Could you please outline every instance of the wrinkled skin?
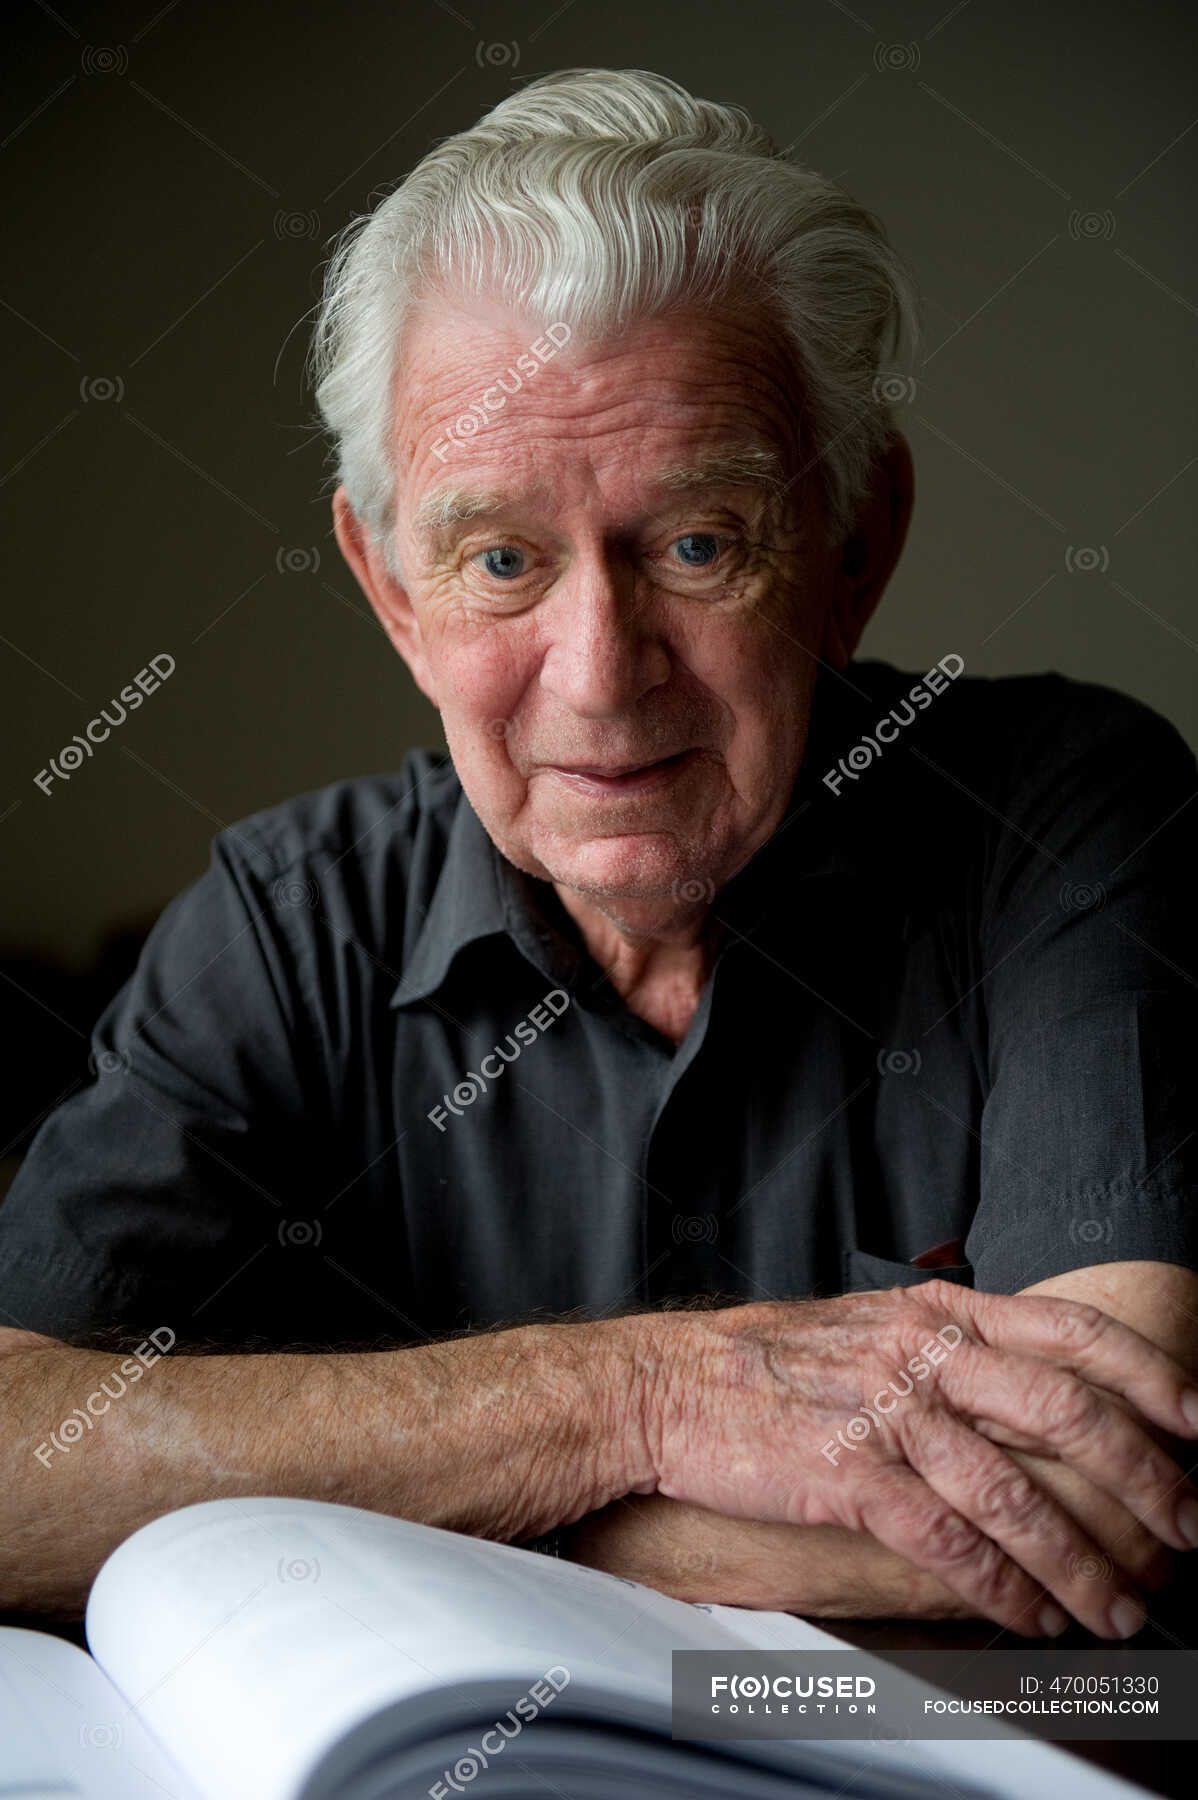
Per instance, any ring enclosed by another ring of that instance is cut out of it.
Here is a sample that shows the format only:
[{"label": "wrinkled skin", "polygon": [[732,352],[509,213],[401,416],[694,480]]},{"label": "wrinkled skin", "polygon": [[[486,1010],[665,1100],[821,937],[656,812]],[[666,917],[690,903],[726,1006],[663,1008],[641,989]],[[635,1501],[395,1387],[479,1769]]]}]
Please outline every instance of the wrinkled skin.
[{"label": "wrinkled skin", "polygon": [[[596,958],[631,1007],[678,1041],[684,1033],[710,965],[704,922],[710,900],[780,825],[805,744],[820,663],[844,669],[900,553],[911,506],[911,455],[896,436],[854,533],[851,551],[831,540],[794,369],[773,326],[752,305],[642,321],[611,342],[567,344],[465,445],[455,443],[453,424],[526,350],[541,328],[492,305],[436,299],[418,312],[406,332],[395,404],[396,536],[391,560],[353,513],[342,488],[333,499],[338,542],[396,648],[439,713],[463,788],[492,838],[515,865],[553,883]],[[657,484],[660,471],[733,444],[775,456],[786,479],[773,490],[732,481],[681,492]],[[500,514],[467,520],[442,544],[425,541],[416,519],[421,505],[453,483],[500,491],[511,501]],[[623,769],[687,751],[687,765],[652,789],[597,793],[562,767]]]},{"label": "wrinkled skin", "polygon": [[1191,1417],[1181,1409],[1188,1378],[1163,1351],[1097,1308],[1061,1299],[986,1294],[935,1279],[917,1286],[814,1301],[759,1303],[695,1316],[663,1335],[660,1384],[648,1407],[658,1492],[729,1516],[862,1530],[934,1576],[981,1614],[1023,1632],[1060,1628],[1066,1621],[1040,1620],[1046,1592],[1100,1636],[1126,1636],[1143,1618],[1119,1567],[1006,1450],[1058,1458],[1127,1508],[1156,1540],[1180,1550],[1191,1546],[1178,1515],[1195,1490],[1130,1409],[1168,1433],[1198,1438],[1198,1394],[1191,1392]]}]

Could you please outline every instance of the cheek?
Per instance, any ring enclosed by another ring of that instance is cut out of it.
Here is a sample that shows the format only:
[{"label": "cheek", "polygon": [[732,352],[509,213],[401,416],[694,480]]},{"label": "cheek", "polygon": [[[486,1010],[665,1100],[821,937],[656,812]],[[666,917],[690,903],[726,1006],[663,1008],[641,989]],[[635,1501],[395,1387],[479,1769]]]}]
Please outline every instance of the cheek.
[{"label": "cheek", "polygon": [[758,610],[740,617],[713,617],[706,629],[691,640],[688,659],[691,674],[719,700],[738,736],[752,730],[756,721],[764,727],[790,717],[813,683],[819,659],[802,643],[789,621],[783,626]]},{"label": "cheek", "polygon": [[428,647],[430,664],[435,674],[447,731],[455,718],[465,725],[502,736],[501,724],[513,717],[521,696],[535,672],[535,660],[527,634],[495,624],[477,628],[454,625],[434,636]]},{"label": "cheek", "polygon": [[431,644],[431,660],[435,668],[442,725],[457,770],[476,807],[496,823],[519,807],[524,783],[515,762],[529,684],[535,677],[536,662],[528,634],[508,625],[447,629]]},{"label": "cheek", "polygon": [[781,784],[789,786],[801,762],[812,696],[820,659],[798,640],[793,623],[781,627],[760,618],[732,624],[726,620],[696,651],[694,673],[717,700],[724,717],[723,758],[731,785],[750,809],[772,805]]}]

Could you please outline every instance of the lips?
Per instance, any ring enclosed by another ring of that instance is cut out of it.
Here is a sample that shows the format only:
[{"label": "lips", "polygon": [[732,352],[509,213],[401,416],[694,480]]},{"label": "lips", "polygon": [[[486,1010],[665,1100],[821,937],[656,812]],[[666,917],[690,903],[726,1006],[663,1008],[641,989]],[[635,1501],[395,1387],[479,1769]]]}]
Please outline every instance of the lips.
[{"label": "lips", "polygon": [[596,765],[552,765],[563,773],[608,778],[617,778],[662,766],[666,763],[674,761],[686,754],[684,750],[667,756],[644,762],[635,762],[607,767]]},{"label": "lips", "polygon": [[648,790],[668,783],[691,764],[698,753],[694,748],[681,751],[649,763],[613,765],[606,768],[590,766],[545,765],[548,771],[573,789],[590,797],[622,795]]}]

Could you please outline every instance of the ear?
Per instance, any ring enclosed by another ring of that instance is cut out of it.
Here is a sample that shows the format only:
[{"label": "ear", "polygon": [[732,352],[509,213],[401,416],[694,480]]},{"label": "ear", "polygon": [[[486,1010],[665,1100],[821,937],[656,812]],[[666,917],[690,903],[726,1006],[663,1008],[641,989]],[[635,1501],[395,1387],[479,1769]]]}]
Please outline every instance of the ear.
[{"label": "ear", "polygon": [[838,567],[833,570],[833,596],[826,619],[823,655],[835,668],[844,668],[854,654],[866,625],[880,600],[904,545],[914,501],[914,468],[909,445],[902,435],[894,432],[876,465],[872,487],[850,535],[838,548]]},{"label": "ear", "polygon": [[345,560],[370,603],[388,637],[407,665],[417,685],[435,707],[438,703],[420,628],[407,591],[388,566],[381,548],[351,506],[344,485],[339,485],[332,501],[335,537]]}]

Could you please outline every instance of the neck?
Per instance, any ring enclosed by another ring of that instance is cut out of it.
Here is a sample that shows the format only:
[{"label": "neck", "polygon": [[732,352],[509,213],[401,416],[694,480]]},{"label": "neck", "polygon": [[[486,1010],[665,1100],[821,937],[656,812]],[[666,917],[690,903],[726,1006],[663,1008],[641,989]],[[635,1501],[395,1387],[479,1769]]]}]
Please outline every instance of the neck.
[{"label": "neck", "polygon": [[555,884],[555,892],[579,929],[588,950],[631,1011],[640,1016],[677,1045],[686,1034],[714,960],[716,932],[706,904],[649,923],[614,910],[608,912],[577,892]]}]

